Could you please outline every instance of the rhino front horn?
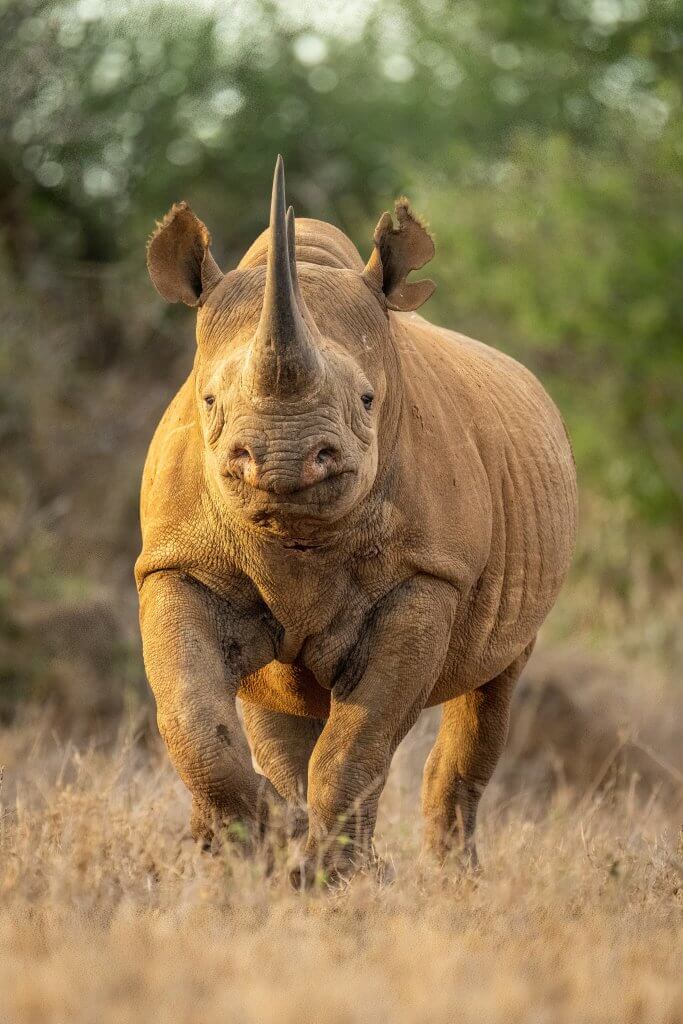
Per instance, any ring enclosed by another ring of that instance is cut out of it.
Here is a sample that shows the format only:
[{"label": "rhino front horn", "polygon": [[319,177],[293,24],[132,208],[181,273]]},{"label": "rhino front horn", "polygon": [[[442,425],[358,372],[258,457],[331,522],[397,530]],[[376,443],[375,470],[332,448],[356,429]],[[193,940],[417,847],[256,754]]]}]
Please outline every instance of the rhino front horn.
[{"label": "rhino front horn", "polygon": [[275,168],[272,191],[265,290],[261,316],[251,347],[243,381],[249,390],[262,396],[293,397],[314,386],[321,371],[321,361],[314,342],[310,320],[298,305],[296,267],[289,264],[295,250],[294,217],[287,217],[283,159],[278,156]]}]

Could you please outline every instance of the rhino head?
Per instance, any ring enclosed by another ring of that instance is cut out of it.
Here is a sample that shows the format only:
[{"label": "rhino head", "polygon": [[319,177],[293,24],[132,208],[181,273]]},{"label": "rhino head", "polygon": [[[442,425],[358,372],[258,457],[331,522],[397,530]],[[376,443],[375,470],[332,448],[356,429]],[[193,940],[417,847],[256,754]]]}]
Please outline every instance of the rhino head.
[{"label": "rhino head", "polygon": [[169,301],[197,307],[197,352],[194,369],[196,417],[201,431],[206,479],[227,509],[252,526],[277,533],[291,533],[299,523],[334,523],[350,513],[371,491],[397,429],[401,398],[399,357],[393,343],[388,309],[413,310],[432,295],[432,282],[407,283],[406,275],[429,260],[434,252],[431,237],[411,213],[406,199],[397,202],[398,229],[388,212],[383,215],[374,235],[374,250],[366,267],[351,242],[337,229],[317,221],[299,220],[297,228],[292,208],[286,209],[283,160],[278,156],[273,182],[269,226],[235,269],[223,275],[211,253],[209,231],[185,203],[176,204],[152,235],[148,247],[148,269],[156,289]]}]

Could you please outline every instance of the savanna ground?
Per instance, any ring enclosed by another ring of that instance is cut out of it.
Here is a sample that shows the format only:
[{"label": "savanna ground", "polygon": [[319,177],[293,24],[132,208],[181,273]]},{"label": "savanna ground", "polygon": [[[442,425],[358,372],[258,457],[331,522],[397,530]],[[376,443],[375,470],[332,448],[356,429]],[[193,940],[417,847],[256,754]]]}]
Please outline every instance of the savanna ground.
[{"label": "savanna ground", "polygon": [[[376,849],[387,865],[382,879],[367,871],[339,889],[303,894],[291,891],[286,868],[292,849],[247,861],[228,849],[213,857],[199,852],[187,834],[189,798],[171,769],[142,705],[125,716],[117,731],[72,741],[47,710],[28,710],[0,734],[4,773],[0,826],[0,1020],[9,1024],[68,1022],[320,1022],[633,1022],[673,1024],[683,1020],[683,844],[679,830],[683,790],[679,739],[681,700],[671,646],[681,619],[681,591],[655,595],[637,568],[630,592],[640,595],[630,608],[576,572],[520,685],[508,748],[483,804],[478,840],[484,869],[477,875],[460,875],[452,864],[438,870],[420,861],[419,779],[437,713],[427,712],[399,750],[382,803]],[[570,627],[575,637],[571,646],[557,641]]]}]

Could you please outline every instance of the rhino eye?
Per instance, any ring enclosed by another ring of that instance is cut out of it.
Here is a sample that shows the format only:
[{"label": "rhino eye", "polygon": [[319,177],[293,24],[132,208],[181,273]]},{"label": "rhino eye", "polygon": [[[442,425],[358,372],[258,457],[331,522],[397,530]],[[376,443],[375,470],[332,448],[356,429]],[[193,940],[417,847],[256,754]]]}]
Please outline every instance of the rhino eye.
[{"label": "rhino eye", "polygon": [[215,401],[215,397],[212,395],[206,395],[208,396],[204,396],[204,401],[207,407],[210,407],[214,405]]},{"label": "rhino eye", "polygon": [[369,392],[361,395],[361,400],[366,410],[370,410],[372,406],[374,399],[374,395]]}]

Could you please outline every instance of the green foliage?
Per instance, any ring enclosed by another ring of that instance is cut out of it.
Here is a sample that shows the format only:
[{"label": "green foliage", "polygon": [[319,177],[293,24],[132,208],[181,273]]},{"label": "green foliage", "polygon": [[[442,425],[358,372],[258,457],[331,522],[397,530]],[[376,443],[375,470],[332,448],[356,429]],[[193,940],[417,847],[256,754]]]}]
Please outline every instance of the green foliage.
[{"label": "green foliage", "polygon": [[582,475],[592,488],[631,499],[635,514],[666,520],[678,516],[683,495],[680,271],[683,253],[681,91],[683,7],[666,0],[549,0],[446,3],[442,0],[384,0],[324,5],[320,13],[262,0],[229,6],[224,14],[160,3],[113,11],[97,1],[10,0],[0,11],[0,61],[5,70],[0,99],[0,175],[2,230],[12,276],[35,297],[63,288],[65,273],[76,279],[70,309],[86,296],[91,335],[68,358],[98,364],[123,363],[152,340],[148,311],[133,332],[125,322],[131,311],[111,299],[117,286],[144,310],[151,300],[140,288],[143,242],[155,219],[179,197],[188,198],[212,227],[219,256],[227,266],[264,226],[268,178],[276,151],[286,155],[289,189],[298,212],[338,221],[367,252],[373,222],[395,193],[407,190],[434,227],[439,250],[433,271],[441,287],[428,313],[515,353],[537,369],[559,398],[570,422]]}]

